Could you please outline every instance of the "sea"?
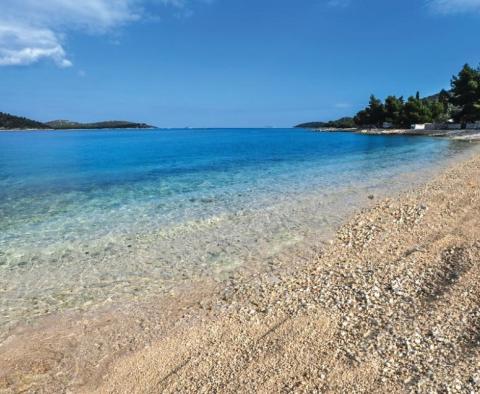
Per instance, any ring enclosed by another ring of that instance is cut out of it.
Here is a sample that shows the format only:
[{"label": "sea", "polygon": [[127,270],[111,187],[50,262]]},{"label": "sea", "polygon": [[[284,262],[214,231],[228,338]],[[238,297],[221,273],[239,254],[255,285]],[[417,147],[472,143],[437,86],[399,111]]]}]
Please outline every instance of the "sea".
[{"label": "sea", "polygon": [[222,280],[243,267],[257,267],[260,271],[270,264],[285,263],[307,249],[320,247],[352,213],[386,196],[408,190],[426,181],[449,163],[471,152],[472,143],[427,137],[362,135],[345,132],[316,132],[300,129],[154,129],[148,130],[17,131],[0,132],[0,330],[56,313],[88,310],[122,303],[137,302],[170,290],[180,283],[210,278]]}]

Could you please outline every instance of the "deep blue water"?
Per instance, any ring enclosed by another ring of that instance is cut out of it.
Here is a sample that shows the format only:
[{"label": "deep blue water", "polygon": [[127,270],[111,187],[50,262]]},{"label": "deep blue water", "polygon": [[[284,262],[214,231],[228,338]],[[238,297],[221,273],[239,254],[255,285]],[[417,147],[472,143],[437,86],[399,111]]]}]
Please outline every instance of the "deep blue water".
[{"label": "deep blue water", "polygon": [[[84,191],[145,182],[156,182],[167,186],[158,196],[187,193],[199,190],[198,179],[213,177],[230,173],[246,172],[250,175],[262,175],[280,170],[285,171],[296,171],[316,165],[339,165],[339,176],[346,161],[355,160],[359,171],[369,171],[369,167],[408,163],[413,160],[427,163],[439,155],[449,155],[455,148],[448,141],[406,136],[365,136],[348,133],[315,133],[303,130],[283,129],[228,129],[224,130],[97,131],[33,132],[1,132],[0,137],[0,195],[3,200],[31,194],[39,197],[52,193],[63,193],[71,191]],[[228,184],[228,179],[220,178]],[[373,161],[379,158],[383,161]]]},{"label": "deep blue water", "polygon": [[[0,304],[0,319],[15,320],[22,314],[38,315],[46,304],[49,310],[82,307],[83,303],[130,296],[140,288],[153,291],[179,276],[189,276],[236,267],[255,257],[262,261],[279,256],[293,245],[321,236],[324,229],[339,223],[344,214],[361,205],[367,194],[404,187],[466,149],[466,144],[440,139],[402,136],[367,136],[348,133],[319,133],[295,129],[221,129],[213,130],[79,131],[47,132],[0,132],[0,288],[5,289]],[[36,304],[29,303],[33,296]]]}]

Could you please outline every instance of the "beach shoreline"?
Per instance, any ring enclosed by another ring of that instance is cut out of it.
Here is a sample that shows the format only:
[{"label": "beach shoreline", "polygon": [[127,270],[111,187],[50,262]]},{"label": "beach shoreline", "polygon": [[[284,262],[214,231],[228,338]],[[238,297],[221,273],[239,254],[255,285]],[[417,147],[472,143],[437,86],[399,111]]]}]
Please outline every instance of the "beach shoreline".
[{"label": "beach shoreline", "polygon": [[0,347],[0,393],[43,391],[48,392],[66,391],[83,392],[212,391],[233,392],[240,388],[260,392],[298,390],[381,392],[387,388],[399,391],[427,391],[450,388],[460,391],[478,389],[478,342],[475,336],[478,326],[480,300],[478,288],[480,269],[474,264],[480,257],[480,156],[453,165],[425,185],[399,197],[383,199],[370,208],[357,213],[339,229],[331,242],[320,249],[307,250],[292,261],[257,272],[234,273],[225,281],[206,280],[181,287],[170,295],[125,309],[115,309],[47,318],[35,326],[16,330]]},{"label": "beach shoreline", "polygon": [[322,128],[318,129],[311,129],[312,131],[319,132],[349,132],[366,135],[384,135],[382,136],[395,135],[433,137],[447,138],[457,140],[476,141],[480,140],[480,130],[476,129],[448,130],[422,130],[386,128],[368,128],[370,129],[362,128]]}]

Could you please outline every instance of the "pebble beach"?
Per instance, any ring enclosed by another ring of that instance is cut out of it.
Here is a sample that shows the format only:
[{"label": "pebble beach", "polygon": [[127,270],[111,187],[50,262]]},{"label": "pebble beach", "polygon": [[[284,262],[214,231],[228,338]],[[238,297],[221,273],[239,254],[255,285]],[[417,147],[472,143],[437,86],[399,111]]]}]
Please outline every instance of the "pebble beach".
[{"label": "pebble beach", "polygon": [[374,207],[357,212],[323,248],[307,251],[292,260],[257,273],[237,273],[224,282],[204,281],[193,290],[185,289],[146,305],[138,305],[127,312],[111,310],[102,314],[65,317],[57,321],[46,320],[40,326],[19,331],[3,344],[0,359],[0,392],[87,392],[110,393],[181,392],[239,392],[280,392],[477,392],[480,384],[480,357],[479,353],[480,301],[479,281],[480,241],[480,159],[478,155],[451,167],[426,184],[400,196],[376,201]]}]

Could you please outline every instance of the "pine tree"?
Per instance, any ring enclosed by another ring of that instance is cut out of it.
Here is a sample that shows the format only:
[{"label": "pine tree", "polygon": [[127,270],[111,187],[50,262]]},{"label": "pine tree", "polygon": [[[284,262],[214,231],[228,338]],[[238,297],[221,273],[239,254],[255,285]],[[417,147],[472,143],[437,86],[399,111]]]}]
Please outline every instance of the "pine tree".
[{"label": "pine tree", "polygon": [[474,69],[467,64],[466,63],[457,76],[454,76],[451,81],[452,91],[451,103],[461,108],[455,113],[454,118],[456,121],[469,122],[480,120],[480,68]]},{"label": "pine tree", "polygon": [[398,98],[395,96],[390,96],[386,98],[384,108],[385,106],[385,121],[397,126],[401,125],[401,118],[404,105],[404,101],[403,97]]}]

